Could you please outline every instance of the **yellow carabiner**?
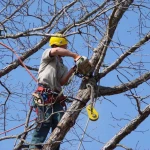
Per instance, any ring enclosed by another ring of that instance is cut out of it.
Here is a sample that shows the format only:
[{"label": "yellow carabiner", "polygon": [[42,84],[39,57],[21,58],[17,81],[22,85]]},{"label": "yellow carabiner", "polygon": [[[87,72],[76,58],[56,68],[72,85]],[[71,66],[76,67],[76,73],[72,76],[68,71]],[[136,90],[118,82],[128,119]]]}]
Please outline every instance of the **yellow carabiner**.
[{"label": "yellow carabiner", "polygon": [[86,108],[88,115],[89,119],[93,121],[95,121],[99,118],[99,114],[98,113],[93,106],[92,109],[90,103]]}]

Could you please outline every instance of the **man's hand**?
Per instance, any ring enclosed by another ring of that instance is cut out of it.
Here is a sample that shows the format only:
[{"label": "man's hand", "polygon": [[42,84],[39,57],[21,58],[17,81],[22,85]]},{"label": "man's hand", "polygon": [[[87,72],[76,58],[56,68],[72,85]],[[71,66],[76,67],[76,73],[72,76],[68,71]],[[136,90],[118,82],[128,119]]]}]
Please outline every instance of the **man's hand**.
[{"label": "man's hand", "polygon": [[83,56],[79,56],[75,59],[76,65],[77,66],[84,64],[87,60],[87,57]]},{"label": "man's hand", "polygon": [[83,56],[77,55],[76,55],[74,59],[75,63],[76,62]]}]

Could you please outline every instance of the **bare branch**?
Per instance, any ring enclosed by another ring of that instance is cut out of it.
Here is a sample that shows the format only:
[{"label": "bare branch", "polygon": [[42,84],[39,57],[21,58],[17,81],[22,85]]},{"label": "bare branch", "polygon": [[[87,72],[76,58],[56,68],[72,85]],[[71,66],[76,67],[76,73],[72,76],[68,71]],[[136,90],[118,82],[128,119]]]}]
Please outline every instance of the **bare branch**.
[{"label": "bare branch", "polygon": [[109,141],[103,146],[102,150],[110,150],[116,148],[117,144],[125,137],[138,127],[149,115],[150,113],[150,105],[149,105],[142,111],[142,115],[139,115],[134,119],[127,125],[123,128]]},{"label": "bare branch", "polygon": [[[95,47],[94,53],[95,52],[92,57],[91,60],[92,65],[95,66],[96,66],[99,60],[100,60],[99,65],[97,66],[100,66],[100,65],[104,58],[106,53],[106,46],[107,48],[115,32],[116,28],[118,24],[118,23],[122,17],[122,16],[129,7],[132,4],[133,0],[129,0],[127,1],[123,1],[123,3],[120,3],[119,7],[116,7],[111,15],[115,17],[112,17],[109,23],[108,28],[104,36],[99,43],[99,44],[96,49]],[[96,69],[97,71],[99,67],[96,67],[98,68]]]},{"label": "bare branch", "polygon": [[149,41],[150,37],[150,34],[148,34],[136,44],[133,46],[118,58],[115,62],[105,69],[100,73],[99,73],[98,77],[97,81],[98,80],[103,77],[108,73],[114,69],[120,64],[121,64],[121,63],[125,58],[133,53],[140,47],[148,41]]},{"label": "bare branch", "polygon": [[111,95],[118,94],[128,91],[130,89],[136,88],[137,87],[141,84],[150,79],[150,73],[148,72],[146,73],[138,78],[137,78],[134,80],[130,82],[122,84],[118,86],[110,87],[105,87],[101,86],[97,88],[97,95],[98,97],[101,96]]}]

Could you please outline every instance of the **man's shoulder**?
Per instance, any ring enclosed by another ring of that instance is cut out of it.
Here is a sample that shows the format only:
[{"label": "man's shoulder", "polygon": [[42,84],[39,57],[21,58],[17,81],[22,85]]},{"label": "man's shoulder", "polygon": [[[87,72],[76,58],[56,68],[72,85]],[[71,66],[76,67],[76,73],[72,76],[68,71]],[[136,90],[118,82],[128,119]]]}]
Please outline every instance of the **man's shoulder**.
[{"label": "man's shoulder", "polygon": [[52,48],[47,48],[43,51],[46,52],[47,51],[51,51]]},{"label": "man's shoulder", "polygon": [[45,55],[49,55],[49,53],[51,50],[51,48],[46,48],[48,49],[45,49],[42,55],[45,56]]},{"label": "man's shoulder", "polygon": [[45,49],[42,55],[42,60],[45,61],[50,61],[54,60],[55,57],[54,56],[50,56],[50,54],[51,48],[46,48],[48,49]]}]

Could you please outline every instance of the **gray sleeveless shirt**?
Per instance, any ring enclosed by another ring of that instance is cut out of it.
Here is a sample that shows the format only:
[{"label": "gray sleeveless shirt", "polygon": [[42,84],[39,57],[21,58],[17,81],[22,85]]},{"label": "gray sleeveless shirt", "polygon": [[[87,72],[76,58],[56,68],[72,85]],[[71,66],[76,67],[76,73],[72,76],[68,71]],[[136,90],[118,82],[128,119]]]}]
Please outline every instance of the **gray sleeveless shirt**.
[{"label": "gray sleeveless shirt", "polygon": [[46,49],[43,53],[41,60],[41,61],[38,73],[38,83],[40,83],[46,85],[52,90],[57,91],[55,90],[60,91],[62,90],[60,83],[61,78],[65,76],[66,75],[68,71],[67,67],[62,63],[64,62],[60,62],[59,58],[57,57],[59,56],[52,56],[52,58],[49,54],[51,49]]}]

